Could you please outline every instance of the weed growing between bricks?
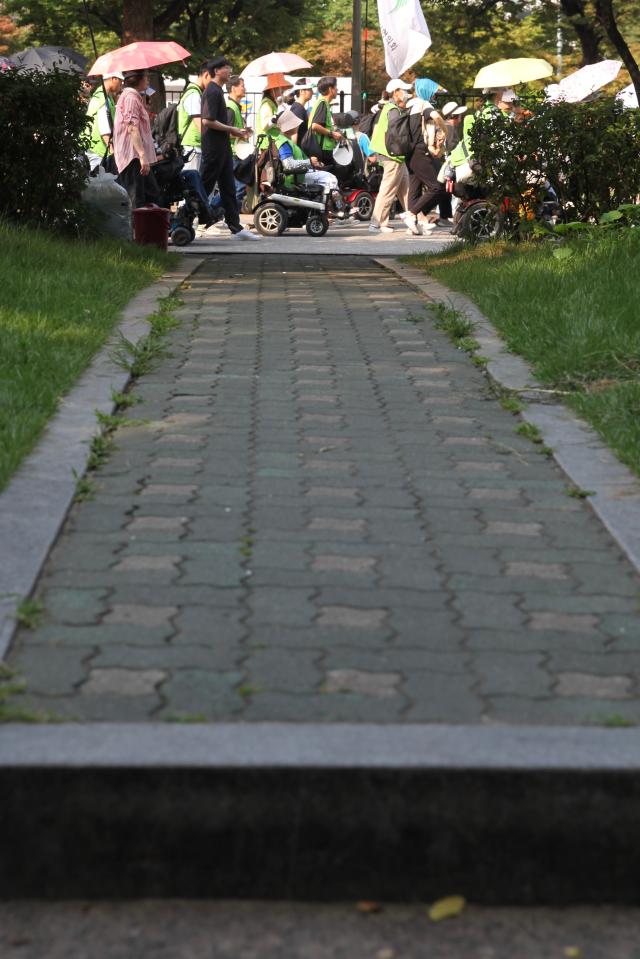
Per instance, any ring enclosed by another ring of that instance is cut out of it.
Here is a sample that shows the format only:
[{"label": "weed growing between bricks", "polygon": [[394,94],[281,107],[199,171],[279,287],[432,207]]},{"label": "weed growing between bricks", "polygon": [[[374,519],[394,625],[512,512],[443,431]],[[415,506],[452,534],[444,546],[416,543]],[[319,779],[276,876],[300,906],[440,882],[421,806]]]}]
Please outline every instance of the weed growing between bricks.
[{"label": "weed growing between bricks", "polygon": [[130,373],[131,379],[127,392],[112,392],[112,399],[115,405],[115,412],[110,414],[96,412],[96,419],[101,429],[91,440],[89,456],[85,475],[80,476],[74,472],[76,483],[75,502],[81,502],[92,499],[97,489],[92,474],[102,466],[116,448],[114,434],[117,429],[140,424],[140,420],[124,417],[122,412],[139,403],[140,399],[130,389],[136,380],[155,369],[162,360],[170,355],[165,345],[166,338],[179,324],[174,312],[183,302],[178,291],[174,291],[162,301],[157,312],[148,317],[150,331],[135,344],[121,334],[117,345],[112,354],[112,358],[117,364]]}]

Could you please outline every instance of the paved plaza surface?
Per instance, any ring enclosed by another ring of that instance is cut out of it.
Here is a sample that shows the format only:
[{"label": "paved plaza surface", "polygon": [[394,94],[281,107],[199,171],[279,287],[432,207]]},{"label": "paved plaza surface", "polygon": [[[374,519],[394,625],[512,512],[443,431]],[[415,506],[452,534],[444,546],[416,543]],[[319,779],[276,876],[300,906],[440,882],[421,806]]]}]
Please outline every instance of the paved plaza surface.
[{"label": "paved plaza surface", "polygon": [[46,613],[39,627],[18,632],[8,662],[28,683],[19,704],[60,718],[93,721],[267,721],[419,723],[618,724],[640,722],[639,579],[585,501],[568,496],[568,479],[553,462],[515,430],[519,420],[501,407],[482,371],[433,327],[419,294],[366,257],[210,256],[183,288],[179,329],[169,337],[167,356],[134,389],[144,401],[128,413],[141,421],[116,432],[117,449],[98,473],[95,499],[74,506],[37,586]]},{"label": "paved plaza surface", "polygon": [[[350,219],[344,222],[334,223],[324,237],[314,238],[309,236],[304,228],[289,229],[278,237],[261,237],[259,241],[240,241],[232,238],[225,226],[217,227],[209,234],[198,236],[189,246],[177,248],[169,247],[172,252],[200,255],[215,252],[230,253],[239,248],[243,254],[259,254],[272,253],[295,254],[303,252],[313,255],[327,254],[342,255],[397,256],[439,251],[451,243],[453,238],[449,227],[439,227],[424,236],[410,235],[401,219],[396,218],[389,223],[393,233],[369,233],[369,223]],[[244,214],[241,218],[246,227],[253,227],[253,217]]]},{"label": "paved plaza surface", "polygon": [[435,924],[428,919],[426,904],[384,905],[379,913],[363,914],[352,904],[309,904],[280,902],[145,900],[136,902],[0,902],[0,955],[5,959],[227,959],[640,959],[637,909],[598,907],[562,909],[505,909],[468,907],[459,918]]}]

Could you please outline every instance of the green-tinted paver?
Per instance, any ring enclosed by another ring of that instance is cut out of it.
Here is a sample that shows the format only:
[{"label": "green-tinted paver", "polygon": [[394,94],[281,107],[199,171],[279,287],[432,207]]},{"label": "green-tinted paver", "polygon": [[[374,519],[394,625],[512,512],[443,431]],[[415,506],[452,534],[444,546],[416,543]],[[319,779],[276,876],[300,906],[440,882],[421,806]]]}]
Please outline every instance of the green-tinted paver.
[{"label": "green-tinted paver", "polygon": [[426,320],[422,298],[368,260],[255,255],[211,258],[190,281],[167,358],[135,388],[144,401],[135,411],[141,422],[118,431],[116,451],[97,475],[96,499],[74,507],[38,585],[46,613],[39,628],[19,632],[8,661],[27,680],[26,706],[73,719],[120,721],[162,720],[620,724],[640,722],[640,581],[586,503],[566,496],[567,477],[516,430],[517,419],[501,408],[482,373]]}]

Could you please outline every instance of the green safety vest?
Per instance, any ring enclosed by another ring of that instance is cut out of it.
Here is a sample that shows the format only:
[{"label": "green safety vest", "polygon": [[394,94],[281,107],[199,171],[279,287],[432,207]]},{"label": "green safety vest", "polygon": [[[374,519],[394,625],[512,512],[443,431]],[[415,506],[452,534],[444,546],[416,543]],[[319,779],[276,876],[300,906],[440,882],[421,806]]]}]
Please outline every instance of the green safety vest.
[{"label": "green safety vest", "polygon": [[396,103],[390,102],[381,108],[380,117],[375,127],[370,142],[370,148],[373,152],[387,157],[399,163],[404,162],[404,156],[391,156],[388,152],[386,144],[386,135],[389,124],[389,115],[392,109],[400,110]]},{"label": "green safety vest", "polygon": [[[307,160],[309,159],[302,149],[289,138],[279,131],[277,129],[269,135],[279,150],[282,145],[288,144],[291,148],[293,153],[294,160]],[[305,173],[290,173],[285,175],[285,186],[291,188],[303,182]]]},{"label": "green safety vest", "polygon": [[194,83],[189,83],[186,87],[182,94],[177,108],[178,120],[178,132],[181,144],[186,147],[197,148],[201,148],[201,132],[193,122],[193,117],[189,115],[184,107],[184,103],[187,97],[192,93],[198,93],[199,97],[203,94],[200,86]]},{"label": "green safety vest", "polygon": [[[334,127],[332,115],[328,101],[321,97],[317,100],[312,109],[308,121],[308,129],[311,131],[315,115],[321,103],[325,103],[327,108],[326,112],[327,116],[326,123],[321,124],[331,131]],[[315,134],[322,150],[328,152],[332,152],[337,142],[332,137],[322,134]]]},{"label": "green safety vest", "polygon": [[476,114],[466,115],[463,122],[463,134],[461,139],[450,155],[449,161],[454,168],[461,165],[472,157],[472,152],[470,139],[470,135],[476,120],[477,116],[487,116],[492,114],[496,109],[495,104],[487,104]]},{"label": "green safety vest", "polygon": [[266,131],[271,124],[271,119],[277,112],[278,108],[276,103],[269,96],[264,96],[259,106],[256,127],[256,133],[260,134]]},{"label": "green safety vest", "polygon": [[[227,97],[226,100],[227,106],[232,112],[234,116],[234,122],[232,125],[238,128],[244,128],[245,126],[244,120],[239,105],[231,97]],[[234,156],[236,155],[237,140],[235,138],[231,138],[231,149]]]},{"label": "green safety vest", "polygon": [[[103,157],[107,155],[108,149],[99,131],[98,116],[100,109],[105,105],[105,92],[101,85],[95,90],[90,99],[87,108],[87,116],[90,122],[90,151],[98,156]],[[108,100],[108,105],[111,118],[111,126],[112,132],[115,118],[115,102],[109,95]]]}]

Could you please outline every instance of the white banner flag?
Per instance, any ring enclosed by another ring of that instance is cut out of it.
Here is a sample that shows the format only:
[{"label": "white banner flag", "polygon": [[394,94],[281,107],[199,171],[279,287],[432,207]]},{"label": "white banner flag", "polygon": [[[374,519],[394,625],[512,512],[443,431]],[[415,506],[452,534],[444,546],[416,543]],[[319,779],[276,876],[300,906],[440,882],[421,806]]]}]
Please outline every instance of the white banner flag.
[{"label": "white banner flag", "polygon": [[393,78],[398,77],[424,56],[431,43],[431,37],[419,0],[378,0],[378,10],[381,30],[385,51],[385,61],[387,73]]}]

